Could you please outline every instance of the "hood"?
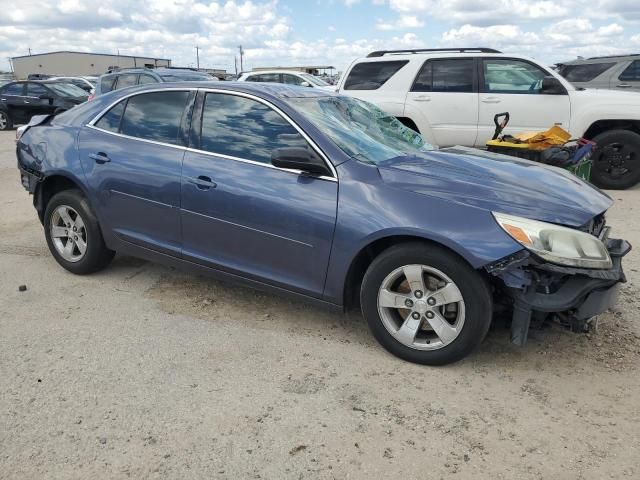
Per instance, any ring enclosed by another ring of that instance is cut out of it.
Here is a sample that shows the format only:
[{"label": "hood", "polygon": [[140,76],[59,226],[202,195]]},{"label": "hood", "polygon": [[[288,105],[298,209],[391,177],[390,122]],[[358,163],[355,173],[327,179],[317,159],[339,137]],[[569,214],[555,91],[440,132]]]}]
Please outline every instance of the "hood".
[{"label": "hood", "polygon": [[572,227],[579,227],[588,223],[592,218],[608,209],[614,203],[610,197],[595,187],[562,169],[511,157],[463,147],[454,147],[410,156],[399,157],[377,164],[382,178],[387,185],[491,211],[501,212]]}]

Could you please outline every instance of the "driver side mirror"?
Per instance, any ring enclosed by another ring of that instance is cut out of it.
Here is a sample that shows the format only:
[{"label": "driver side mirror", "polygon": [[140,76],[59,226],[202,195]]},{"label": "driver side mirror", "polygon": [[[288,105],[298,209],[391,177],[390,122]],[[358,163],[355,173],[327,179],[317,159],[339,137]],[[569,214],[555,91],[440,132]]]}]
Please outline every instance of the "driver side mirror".
[{"label": "driver side mirror", "polygon": [[281,168],[299,170],[310,174],[323,175],[328,174],[326,166],[313,154],[307,148],[301,147],[281,147],[273,150],[271,157],[271,164],[276,167]]},{"label": "driver side mirror", "polygon": [[541,89],[541,93],[546,94],[564,94],[566,91],[564,87],[558,79],[552,76],[545,76],[542,80]]},{"label": "driver side mirror", "polygon": [[305,81],[304,81],[300,83],[300,86],[307,87],[311,87],[311,84],[309,82]]},{"label": "driver side mirror", "polygon": [[40,94],[38,98],[42,100],[47,100],[50,104],[54,99],[51,95],[47,94]]}]

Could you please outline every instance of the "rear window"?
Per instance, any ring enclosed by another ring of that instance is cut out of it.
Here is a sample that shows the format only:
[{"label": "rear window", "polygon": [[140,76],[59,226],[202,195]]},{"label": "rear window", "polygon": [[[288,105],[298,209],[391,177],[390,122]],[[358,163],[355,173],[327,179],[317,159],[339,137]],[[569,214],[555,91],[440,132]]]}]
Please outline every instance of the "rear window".
[{"label": "rear window", "polygon": [[100,79],[100,88],[102,93],[106,93],[111,91],[113,89],[113,85],[115,78],[115,76],[105,76]]},{"label": "rear window", "polygon": [[23,94],[23,86],[24,84],[19,83],[16,83],[5,86],[3,89],[2,92],[3,95],[18,96],[22,96]]},{"label": "rear window", "polygon": [[262,74],[249,76],[246,81],[255,82],[270,82],[279,83],[280,81],[280,74],[274,73],[271,73],[267,74]]},{"label": "rear window", "polygon": [[137,81],[138,74],[123,74],[118,76],[118,79],[116,85],[117,90],[131,86],[136,85]]},{"label": "rear window", "polygon": [[413,92],[451,92],[464,93],[473,92],[473,83],[475,64],[474,59],[469,58],[467,59],[454,59],[428,60],[423,66],[416,79],[412,88]]},{"label": "rear window", "polygon": [[570,82],[588,82],[594,79],[615,65],[615,61],[610,63],[598,63],[590,64],[568,65],[563,65],[559,67],[558,72]]},{"label": "rear window", "polygon": [[389,61],[367,62],[360,63],[354,66],[350,72],[348,77],[345,82],[344,87],[345,90],[376,90],[386,83],[392,76],[408,63],[408,60],[399,60],[397,61]]}]

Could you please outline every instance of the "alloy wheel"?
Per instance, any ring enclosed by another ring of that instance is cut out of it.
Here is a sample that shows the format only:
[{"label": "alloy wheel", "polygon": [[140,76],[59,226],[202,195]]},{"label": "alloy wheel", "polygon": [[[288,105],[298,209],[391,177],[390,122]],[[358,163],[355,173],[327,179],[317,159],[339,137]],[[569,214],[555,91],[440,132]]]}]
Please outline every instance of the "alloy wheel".
[{"label": "alloy wheel", "polygon": [[445,347],[455,340],[462,330],[465,319],[465,302],[457,285],[443,272],[430,266],[413,264],[400,267],[391,272],[382,282],[378,295],[378,312],[384,326],[393,337],[405,346],[419,350],[435,350]]},{"label": "alloy wheel", "polygon": [[0,112],[0,130],[4,130],[6,129],[8,124],[8,120],[7,116],[4,112]]},{"label": "alloy wheel", "polygon": [[85,255],[87,248],[87,234],[84,222],[76,210],[69,206],[65,205],[59,205],[53,212],[51,216],[50,227],[51,238],[56,250],[64,260],[75,263],[81,260]]},{"label": "alloy wheel", "polygon": [[616,180],[629,174],[638,167],[636,156],[636,152],[631,146],[615,142],[602,147],[600,154],[597,157],[593,167],[596,169],[606,172],[611,178]]}]

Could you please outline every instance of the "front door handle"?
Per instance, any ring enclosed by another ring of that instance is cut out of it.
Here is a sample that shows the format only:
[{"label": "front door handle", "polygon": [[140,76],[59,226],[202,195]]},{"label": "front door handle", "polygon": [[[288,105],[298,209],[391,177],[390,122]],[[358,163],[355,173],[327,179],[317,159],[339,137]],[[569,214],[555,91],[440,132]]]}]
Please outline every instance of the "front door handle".
[{"label": "front door handle", "polygon": [[89,158],[94,160],[95,162],[99,164],[103,164],[111,161],[110,160],[110,159],[106,153],[100,152],[96,152],[98,153],[93,153],[89,154]]},{"label": "front door handle", "polygon": [[499,103],[502,101],[497,97],[484,97],[480,100],[484,103],[492,104]]},{"label": "front door handle", "polygon": [[632,85],[624,83],[623,84],[619,84],[615,86],[618,88],[631,88],[632,86]]},{"label": "front door handle", "polygon": [[419,102],[427,102],[431,101],[431,97],[426,95],[422,95],[414,98],[414,101]]},{"label": "front door handle", "polygon": [[217,184],[210,179],[212,178],[202,175],[195,178],[191,178],[187,181],[197,186],[196,187],[201,190],[208,190],[211,188],[216,188]]}]

